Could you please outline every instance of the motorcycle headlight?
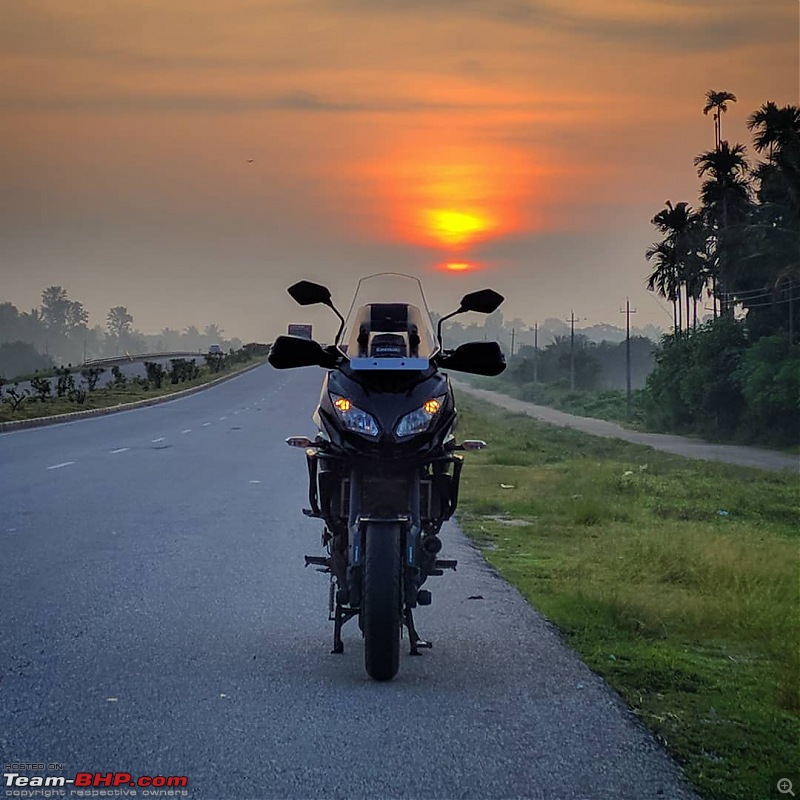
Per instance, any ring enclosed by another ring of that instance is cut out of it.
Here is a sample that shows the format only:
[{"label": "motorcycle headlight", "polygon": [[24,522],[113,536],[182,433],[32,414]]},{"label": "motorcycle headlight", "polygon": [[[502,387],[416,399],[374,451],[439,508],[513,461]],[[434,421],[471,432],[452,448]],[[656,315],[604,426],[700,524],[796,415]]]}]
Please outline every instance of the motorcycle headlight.
[{"label": "motorcycle headlight", "polygon": [[398,437],[405,437],[421,433],[427,430],[432,420],[443,406],[447,395],[443,395],[427,401],[423,406],[403,416],[398,423],[394,431]]},{"label": "motorcycle headlight", "polygon": [[344,397],[331,394],[331,401],[344,428],[350,431],[356,432],[368,436],[377,437],[380,432],[379,426],[373,416],[352,404],[350,400]]}]

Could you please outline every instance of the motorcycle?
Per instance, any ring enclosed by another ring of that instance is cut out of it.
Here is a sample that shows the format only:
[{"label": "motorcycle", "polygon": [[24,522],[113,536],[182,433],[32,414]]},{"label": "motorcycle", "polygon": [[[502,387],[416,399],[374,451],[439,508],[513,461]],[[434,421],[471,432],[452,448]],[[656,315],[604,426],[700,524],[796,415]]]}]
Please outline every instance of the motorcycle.
[{"label": "motorcycle", "polygon": [[305,562],[330,575],[329,619],[334,622],[333,653],[343,653],[342,626],[356,616],[363,636],[366,672],[377,681],[391,680],[399,670],[401,628],[407,627],[411,656],[432,645],[417,634],[412,611],[431,602],[431,593],[422,587],[428,578],[457,568],[457,561],[441,558],[440,528],[456,509],[463,458],[458,451],[482,450],[486,442],[473,439],[457,444],[454,432],[457,416],[452,387],[444,369],[495,377],[506,368],[503,354],[497,342],[472,342],[447,351],[442,346],[442,323],[454,315],[470,311],[489,314],[505,299],[489,288],[464,295],[458,308],[434,325],[418,278],[387,272],[361,279],[346,318],[337,310],[326,287],[303,280],[290,286],[287,293],[300,305],[324,304],[338,316],[340,323],[333,345],[324,346],[311,339],[285,335],[275,338],[268,360],[273,367],[283,369],[315,365],[327,369],[314,419],[318,432],[315,438],[290,436],[286,444],[305,449],[309,481],[309,507],[302,510],[306,516],[323,520],[322,543],[326,556],[306,555]]}]

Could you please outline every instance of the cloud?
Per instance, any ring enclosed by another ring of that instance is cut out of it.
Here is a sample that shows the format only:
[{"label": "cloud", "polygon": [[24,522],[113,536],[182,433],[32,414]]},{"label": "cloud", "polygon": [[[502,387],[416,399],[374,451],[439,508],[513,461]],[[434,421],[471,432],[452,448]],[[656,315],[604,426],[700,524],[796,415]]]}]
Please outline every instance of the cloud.
[{"label": "cloud", "polygon": [[346,0],[339,8],[357,8],[362,12],[408,14],[425,14],[425,21],[456,14],[463,20],[465,14],[499,23],[577,35],[588,40],[611,43],[641,50],[682,53],[705,53],[735,49],[744,44],[772,44],[796,39],[798,12],[796,0],[776,0],[766,5],[740,0],[657,0],[643,4],[633,13],[630,5],[611,2],[555,5],[539,0],[361,0]]},{"label": "cloud", "polygon": [[236,95],[224,92],[214,93],[135,93],[131,92],[58,94],[0,92],[0,108],[9,111],[50,112],[154,112],[235,114],[274,111],[349,114],[412,114],[420,112],[452,113],[502,111],[540,115],[572,109],[575,100],[560,100],[496,103],[453,103],[401,98],[370,98],[353,100],[326,96],[313,92],[299,90],[273,94]]}]

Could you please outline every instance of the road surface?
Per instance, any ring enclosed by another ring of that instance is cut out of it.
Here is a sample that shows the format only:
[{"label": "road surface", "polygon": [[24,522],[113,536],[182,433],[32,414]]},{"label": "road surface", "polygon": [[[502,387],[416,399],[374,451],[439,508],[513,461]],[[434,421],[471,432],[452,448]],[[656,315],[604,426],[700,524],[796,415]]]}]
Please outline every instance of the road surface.
[{"label": "road surface", "polygon": [[435,648],[416,659],[404,653],[397,680],[379,685],[366,676],[356,622],[345,626],[345,655],[332,655],[326,577],[302,566],[304,553],[319,553],[319,523],[301,516],[307,490],[303,453],[284,446],[286,435],[313,433],[310,418],[320,388],[320,370],[279,372],[265,366],[196,395],[149,408],[48,427],[0,434],[0,540],[2,547],[0,630],[0,758],[8,763],[59,763],[64,768],[23,775],[126,772],[132,775],[187,776],[189,798],[375,798],[613,800],[692,797],[677,768],[621,701],[590,671],[519,594],[493,572],[454,524],[444,530],[445,556],[459,559],[459,572],[432,579],[433,605],[418,612],[418,627]]},{"label": "road surface", "polygon": [[528,415],[541,421],[561,427],[569,427],[590,434],[607,438],[615,438],[694,459],[718,461],[769,470],[789,470],[800,471],[800,458],[761,448],[711,443],[691,437],[635,431],[609,421],[569,414],[549,407],[537,405],[496,392],[473,387],[461,381],[452,381],[458,392],[463,392],[488,401],[507,410]]}]

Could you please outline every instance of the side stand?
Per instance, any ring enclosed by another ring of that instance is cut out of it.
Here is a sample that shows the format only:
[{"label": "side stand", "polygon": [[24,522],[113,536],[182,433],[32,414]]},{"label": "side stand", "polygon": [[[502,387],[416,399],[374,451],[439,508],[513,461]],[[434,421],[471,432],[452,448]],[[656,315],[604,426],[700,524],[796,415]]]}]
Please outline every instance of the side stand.
[{"label": "side stand", "polygon": [[345,651],[341,635],[341,630],[343,625],[354,616],[360,612],[358,608],[345,607],[338,603],[335,608],[334,617],[334,642],[331,654],[341,654]]},{"label": "side stand", "polygon": [[410,607],[406,607],[404,614],[405,624],[408,630],[410,645],[410,655],[415,656],[423,655],[418,649],[423,648],[429,649],[433,646],[431,642],[423,640],[420,638],[414,624],[412,611]]}]

